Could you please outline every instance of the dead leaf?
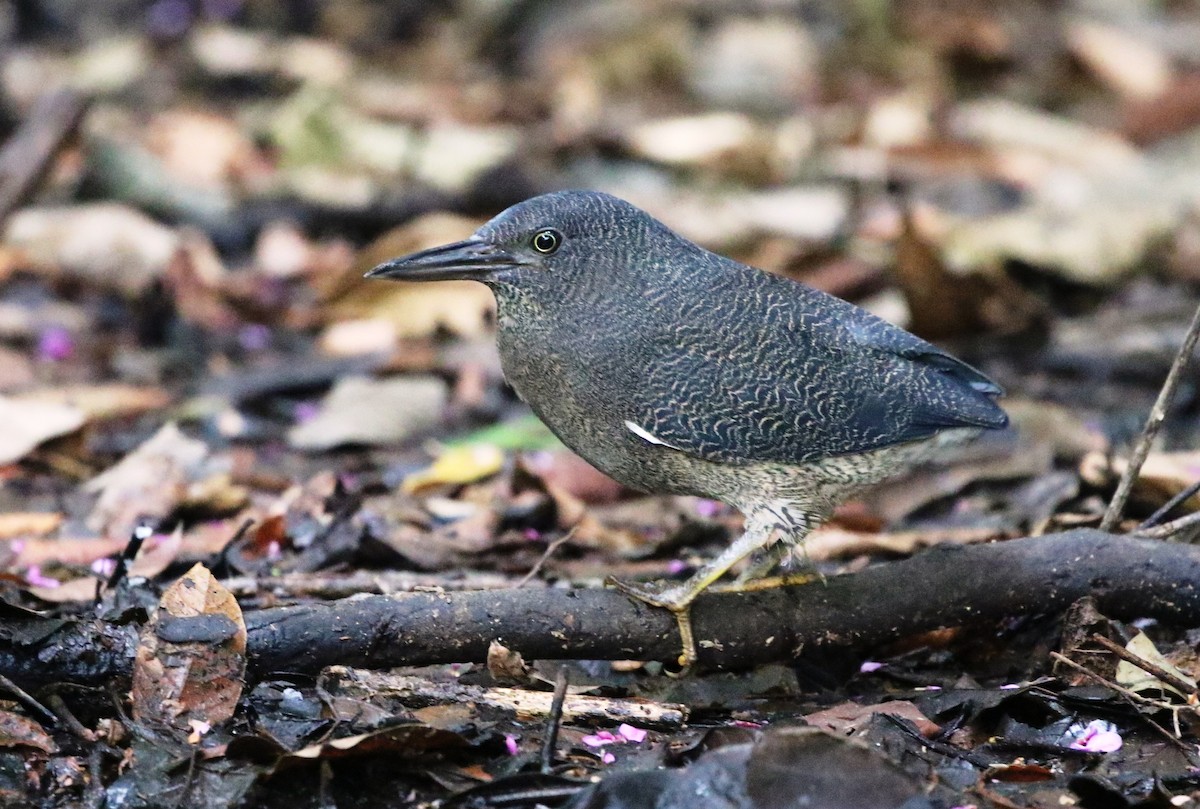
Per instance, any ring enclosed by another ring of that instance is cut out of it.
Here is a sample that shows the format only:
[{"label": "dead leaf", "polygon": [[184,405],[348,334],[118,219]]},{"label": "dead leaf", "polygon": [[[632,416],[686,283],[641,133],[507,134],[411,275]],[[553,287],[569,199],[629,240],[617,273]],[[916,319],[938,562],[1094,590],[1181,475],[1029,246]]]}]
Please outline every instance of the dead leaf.
[{"label": "dead leaf", "polygon": [[58,752],[57,745],[41,726],[30,718],[5,710],[0,710],[0,748],[5,749],[21,747],[31,748],[48,755]]},{"label": "dead leaf", "polygon": [[1066,22],[1065,33],[1069,47],[1074,55],[1105,85],[1130,100],[1147,100],[1159,97],[1167,90],[1172,78],[1171,59],[1164,49],[1155,46],[1149,38],[1142,38],[1116,25],[1107,24],[1090,19],[1076,19]]},{"label": "dead leaf", "polygon": [[35,265],[50,272],[60,272],[110,288],[116,287],[131,296],[138,294],[162,274],[175,252],[178,240],[175,232],[131,207],[113,203],[97,203],[53,208],[26,208],[13,214],[3,232],[4,240],[10,247],[21,248]]},{"label": "dead leaf", "polygon": [[[1126,660],[1120,660],[1117,665],[1115,682],[1137,693],[1156,692],[1169,692],[1184,701],[1188,701],[1188,695],[1181,693],[1178,688],[1159,679],[1145,670]],[[1197,682],[1176,667],[1159,651],[1151,639],[1144,632],[1138,632],[1125,646],[1126,650],[1149,663],[1157,666],[1191,685],[1194,694]]]},{"label": "dead leaf", "polygon": [[63,523],[64,515],[57,513],[27,512],[0,513],[0,540],[9,540],[34,536],[43,536],[56,530]]},{"label": "dead leaf", "polygon": [[113,384],[70,386],[32,390],[14,397],[16,401],[43,404],[55,404],[71,406],[81,411],[88,421],[137,415],[166,407],[171,401],[171,395],[160,387]]},{"label": "dead leaf", "polygon": [[940,726],[928,719],[914,703],[908,701],[898,700],[863,706],[853,702],[845,702],[820,711],[808,714],[804,718],[809,725],[843,736],[849,736],[864,730],[876,714],[886,714],[909,720],[914,724],[919,732],[930,739],[941,731]]},{"label": "dead leaf", "polygon": [[403,480],[402,489],[405,493],[416,494],[433,487],[445,485],[461,485],[481,480],[497,473],[503,468],[504,454],[499,448],[488,444],[475,444],[448,449],[442,453],[430,467],[410,475]]},{"label": "dead leaf", "polygon": [[417,724],[408,724],[383,728],[367,733],[335,739],[303,748],[285,757],[280,763],[285,764],[290,761],[349,757],[375,754],[385,752],[394,755],[410,755],[436,751],[459,749],[467,746],[466,740],[458,733]]},{"label": "dead leaf", "polygon": [[[1154,504],[1156,508],[1200,479],[1200,450],[1177,452],[1151,452],[1147,457],[1134,484],[1132,495],[1135,499]],[[1110,459],[1106,452],[1095,451],[1086,455],[1080,463],[1080,476],[1090,484],[1103,487],[1111,485],[1123,474],[1128,462],[1123,458]],[[1180,504],[1179,509],[1187,511],[1200,510],[1200,493]]]},{"label": "dead leaf", "polygon": [[[178,558],[184,545],[182,525],[170,534],[157,534],[148,538],[129,569],[129,576],[155,578]],[[66,603],[92,600],[96,594],[98,585],[104,580],[100,575],[87,575],[63,581],[56,585],[29,585],[25,589],[40,599],[52,603]],[[115,543],[110,553],[96,555],[92,561],[110,556],[115,556],[124,549],[127,542]],[[89,541],[89,545],[104,547],[104,540]],[[62,556],[53,556],[49,561],[64,562]],[[24,555],[24,550],[18,557],[20,561]],[[207,549],[214,553],[218,549]]]},{"label": "dead leaf", "polygon": [[0,423],[5,426],[0,432],[0,465],[12,463],[22,458],[42,443],[78,430],[86,420],[85,414],[77,408],[67,405],[57,405],[49,403],[26,402],[7,397],[0,396]]},{"label": "dead leaf", "polygon": [[204,186],[218,186],[249,171],[259,160],[254,144],[243,130],[228,116],[192,109],[174,109],[162,112],[152,118],[145,132],[144,145],[161,160],[168,174],[182,183]]},{"label": "dead leaf", "polygon": [[204,442],[186,437],[174,423],[167,423],[153,436],[111,468],[84,484],[83,490],[100,495],[87,521],[89,527],[107,536],[128,537],[134,526],[145,517],[165,517],[187,499],[189,484],[205,476],[204,462],[208,459],[208,448]]},{"label": "dead leaf", "polygon": [[143,631],[134,664],[131,700],[133,715],[137,720],[174,727],[186,735],[191,732],[193,719],[215,725],[232,717],[243,689],[246,660],[246,630],[241,610],[236,600],[203,565],[198,564],[163,593],[157,613]]},{"label": "dead leaf", "polygon": [[434,284],[364,281],[361,276],[373,266],[401,255],[464,238],[478,227],[479,221],[441,212],[423,216],[382,236],[362,251],[358,262],[342,275],[324,281],[318,293],[331,304],[328,309],[332,321],[373,319],[390,322],[398,338],[427,337],[439,329],[466,337],[479,336],[485,333],[495,305],[492,293],[480,284],[463,281]]},{"label": "dead leaf", "polygon": [[408,375],[387,379],[377,379],[355,376],[341,378],[322,402],[316,416],[292,428],[288,434],[288,441],[295,448],[307,450],[324,450],[344,444],[382,445],[395,444],[439,426],[449,393],[446,383],[438,377],[427,375]]}]

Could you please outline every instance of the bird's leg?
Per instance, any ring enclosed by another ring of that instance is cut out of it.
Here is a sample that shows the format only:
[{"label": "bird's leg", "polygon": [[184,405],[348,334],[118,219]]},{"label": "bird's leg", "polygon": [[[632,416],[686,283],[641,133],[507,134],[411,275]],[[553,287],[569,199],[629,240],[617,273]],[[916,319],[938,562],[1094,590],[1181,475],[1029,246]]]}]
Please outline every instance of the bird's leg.
[{"label": "bird's leg", "polygon": [[772,521],[748,521],[744,534],[716,557],[705,564],[684,583],[667,587],[610,580],[615,587],[630,596],[646,603],[670,610],[675,616],[681,637],[682,653],[679,658],[679,665],[686,671],[697,659],[696,646],[690,615],[690,606],[697,596],[720,578],[734,565],[767,543],[775,526]]},{"label": "bird's leg", "polygon": [[752,581],[766,576],[775,570],[791,553],[793,543],[783,538],[779,538],[755,559],[738,575],[733,584],[734,588],[738,587]]},{"label": "bird's leg", "polygon": [[[790,513],[786,526],[781,526],[780,537],[742,571],[733,583],[720,588],[721,592],[745,592],[785,585],[801,584],[814,579],[825,580],[819,572],[799,574],[782,574],[778,576],[767,578],[797,547],[804,548],[804,540],[810,532],[823,522],[828,509],[809,508],[801,510],[799,514]],[[805,565],[811,569],[811,564],[805,555]]]}]

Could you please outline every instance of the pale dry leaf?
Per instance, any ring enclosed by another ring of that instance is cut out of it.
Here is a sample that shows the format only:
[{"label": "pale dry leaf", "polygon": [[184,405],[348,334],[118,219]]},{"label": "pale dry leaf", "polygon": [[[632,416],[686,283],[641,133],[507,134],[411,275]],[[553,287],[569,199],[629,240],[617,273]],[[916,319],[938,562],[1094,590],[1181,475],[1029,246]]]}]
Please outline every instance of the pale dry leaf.
[{"label": "pale dry leaf", "polygon": [[78,385],[32,390],[12,397],[18,401],[41,405],[52,404],[72,406],[82,412],[88,421],[133,416],[163,408],[170,404],[171,396],[166,390],[157,387],[112,383],[96,385]]},{"label": "pale dry leaf", "polygon": [[5,426],[0,432],[0,465],[12,463],[22,458],[44,442],[73,432],[83,426],[86,420],[84,412],[70,405],[39,402],[27,402],[8,397],[0,396],[0,423]]},{"label": "pale dry leaf", "polygon": [[394,444],[439,426],[448,395],[446,383],[441,378],[425,375],[412,375],[379,380],[362,377],[346,377],[340,380],[321,403],[318,415],[288,431],[288,441],[293,447],[306,450],[323,450],[345,444],[382,445]]},{"label": "pale dry leaf", "polygon": [[362,251],[355,265],[336,278],[317,280],[323,286],[317,291],[329,304],[330,322],[375,319],[388,321],[399,338],[427,337],[439,329],[466,337],[484,334],[495,306],[493,297],[486,287],[473,282],[461,281],[434,284],[364,281],[361,275],[377,264],[408,253],[465,238],[478,227],[480,221],[446,213],[430,213],[386,233]]},{"label": "pale dry leaf", "polygon": [[119,289],[130,295],[138,294],[163,273],[176,251],[178,238],[175,232],[131,207],[113,203],[95,203],[64,207],[26,208],[13,214],[3,231],[3,239],[8,246],[22,249],[37,268],[55,271],[106,287]]},{"label": "pale dry leaf", "polygon": [[1117,26],[1088,19],[1077,19],[1066,22],[1065,31],[1068,44],[1075,57],[1104,84],[1127,98],[1141,100],[1157,98],[1166,91],[1174,76],[1169,55],[1146,39],[1141,39]]},{"label": "pale dry leaf", "polygon": [[46,513],[38,512],[11,512],[0,514],[0,540],[9,540],[20,538],[43,536],[57,530],[64,520],[64,514],[53,512]]},{"label": "pale dry leaf", "polygon": [[[1117,665],[1115,680],[1118,684],[1138,693],[1151,692],[1169,692],[1185,700],[1187,696],[1179,691],[1176,687],[1159,679],[1152,674],[1126,660],[1120,660]],[[1158,649],[1150,638],[1144,632],[1138,632],[1126,645],[1125,649],[1148,663],[1156,666],[1190,685],[1194,692],[1197,684],[1193,679],[1173,665]]]},{"label": "pale dry leaf", "polygon": [[100,495],[87,521],[89,527],[107,536],[127,537],[135,525],[144,517],[165,517],[187,498],[189,484],[204,477],[208,448],[204,442],[185,436],[174,423],[167,423],[153,436],[112,467],[83,485],[84,491]]}]

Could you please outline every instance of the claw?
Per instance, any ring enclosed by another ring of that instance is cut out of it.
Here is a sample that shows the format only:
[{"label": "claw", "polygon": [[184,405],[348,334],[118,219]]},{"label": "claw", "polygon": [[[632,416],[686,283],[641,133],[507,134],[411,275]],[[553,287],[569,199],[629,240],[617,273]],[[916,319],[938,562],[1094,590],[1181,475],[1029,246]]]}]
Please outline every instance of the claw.
[{"label": "claw", "polygon": [[633,598],[649,605],[669,610],[675,617],[681,640],[682,650],[677,660],[678,671],[666,670],[669,677],[683,677],[697,662],[696,644],[690,616],[690,606],[696,595],[683,587],[660,587],[653,584],[624,582],[610,577],[609,583],[618,590]]}]

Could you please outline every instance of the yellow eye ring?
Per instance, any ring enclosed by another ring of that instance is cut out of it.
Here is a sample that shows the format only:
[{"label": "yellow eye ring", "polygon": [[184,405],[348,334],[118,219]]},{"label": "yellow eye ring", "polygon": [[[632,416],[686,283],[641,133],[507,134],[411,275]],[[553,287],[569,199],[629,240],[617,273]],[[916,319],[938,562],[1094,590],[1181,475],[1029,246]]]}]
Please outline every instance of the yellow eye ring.
[{"label": "yellow eye ring", "polygon": [[559,249],[563,241],[562,235],[556,230],[548,228],[537,231],[532,237],[531,244],[534,250],[540,253],[547,255],[554,253]]}]

